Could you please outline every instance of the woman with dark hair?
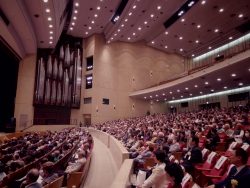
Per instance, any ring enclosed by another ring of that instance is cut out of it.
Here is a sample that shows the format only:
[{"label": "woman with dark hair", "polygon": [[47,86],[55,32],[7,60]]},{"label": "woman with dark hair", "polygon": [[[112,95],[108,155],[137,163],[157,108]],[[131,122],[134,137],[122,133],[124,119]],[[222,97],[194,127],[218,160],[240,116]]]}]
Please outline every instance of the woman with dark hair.
[{"label": "woman with dark hair", "polygon": [[206,148],[211,151],[215,151],[218,144],[219,141],[220,143],[220,138],[217,133],[217,131],[214,127],[212,130],[211,128],[212,137],[209,139],[207,139],[208,142],[205,147]]},{"label": "woman with dark hair", "polygon": [[166,165],[165,169],[166,173],[166,177],[167,181],[171,182],[168,184],[168,188],[182,188],[182,187],[181,183],[184,176],[183,170],[182,170],[181,166],[175,163],[170,163]]},{"label": "woman with dark hair", "polygon": [[148,177],[150,178],[146,179],[142,185],[137,186],[137,188],[151,188],[149,187],[158,188],[164,188],[167,183],[165,170],[164,169],[166,165],[164,162],[165,158],[165,156],[164,152],[160,150],[156,150],[154,153],[155,155],[154,159],[157,164],[155,168],[154,167],[152,174]]}]

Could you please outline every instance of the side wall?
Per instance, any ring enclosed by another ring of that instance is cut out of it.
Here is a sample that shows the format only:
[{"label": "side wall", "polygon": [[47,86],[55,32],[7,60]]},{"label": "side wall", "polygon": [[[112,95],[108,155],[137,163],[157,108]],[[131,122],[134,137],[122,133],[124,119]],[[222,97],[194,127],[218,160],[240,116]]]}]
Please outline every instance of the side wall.
[{"label": "side wall", "polygon": [[[169,54],[159,50],[147,46],[143,40],[135,43],[117,42],[106,44],[104,36],[102,35],[95,34],[83,41],[84,56],[87,57],[93,56],[94,60],[93,71],[86,71],[86,59],[83,59],[83,79],[85,82],[85,76],[89,74],[93,74],[93,85],[92,89],[85,89],[84,82],[82,89],[82,99],[88,97],[92,97],[92,104],[81,104],[80,112],[72,111],[72,118],[78,119],[83,122],[83,114],[91,114],[91,123],[101,123],[106,121],[128,117],[141,116],[145,115],[148,109],[153,113],[166,113],[167,109],[167,105],[164,103],[159,103],[155,101],[143,100],[139,100],[128,97],[133,91],[148,87],[167,79],[172,75],[184,72],[183,57],[173,54]],[[109,105],[102,105],[102,99],[104,98],[109,99]]]}]

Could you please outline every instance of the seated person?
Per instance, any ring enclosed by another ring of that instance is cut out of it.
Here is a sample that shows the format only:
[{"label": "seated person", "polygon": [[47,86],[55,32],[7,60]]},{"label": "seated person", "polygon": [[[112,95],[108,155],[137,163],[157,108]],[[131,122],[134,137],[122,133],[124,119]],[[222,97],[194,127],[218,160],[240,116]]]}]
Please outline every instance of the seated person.
[{"label": "seated person", "polygon": [[58,174],[54,173],[53,174],[53,169],[54,163],[49,161],[49,162],[44,163],[42,168],[43,170],[44,175],[43,177],[43,181],[41,182],[42,186],[44,186],[50,183],[58,178]]},{"label": "seated person", "polygon": [[21,184],[20,188],[42,188],[42,185],[41,184],[37,182],[37,180],[39,177],[39,171],[36,169],[32,169],[27,173],[26,177],[26,181],[25,181]]},{"label": "seated person", "polygon": [[82,168],[86,161],[85,155],[86,157],[85,151],[80,151],[78,154],[78,159],[76,163],[70,163],[69,161],[69,166],[66,168],[65,173],[77,172]]},{"label": "seated person", "polygon": [[212,130],[211,128],[212,137],[209,139],[207,139],[207,142],[209,142],[205,145],[205,149],[206,148],[211,151],[215,151],[218,144],[219,141],[220,143],[220,138],[217,133],[217,130],[213,128]]},{"label": "seated person", "polygon": [[184,152],[181,161],[180,159],[180,164],[184,167],[186,172],[190,172],[193,168],[193,164],[196,163],[201,163],[202,161],[202,154],[201,150],[198,145],[199,141],[198,137],[194,136],[192,136],[189,140],[190,149],[185,153]]},{"label": "seated person", "polygon": [[164,152],[160,150],[156,150],[154,153],[155,155],[154,159],[157,164],[154,169],[152,174],[144,181],[142,185],[137,186],[137,188],[142,188],[159,187],[163,187],[167,184],[165,168],[166,164],[164,162],[165,156]]},{"label": "seated person", "polygon": [[181,183],[184,176],[183,170],[182,170],[181,166],[175,163],[170,163],[165,166],[166,175],[166,179],[169,183],[170,182],[167,187],[168,188],[182,188],[182,187]]},{"label": "seated person", "polygon": [[185,136],[185,132],[181,131],[180,130],[179,135],[177,138],[177,142],[182,142],[186,143],[187,142],[187,138]]},{"label": "seated person", "polygon": [[[169,146],[169,151],[170,153],[180,151],[180,144],[175,140],[177,139],[173,139],[171,144]],[[172,139],[170,138],[169,138],[170,140]]]},{"label": "seated person", "polygon": [[244,139],[243,144],[245,144],[245,143],[250,145],[250,129],[249,129],[245,131],[245,141]]},{"label": "seated person", "polygon": [[138,164],[141,163],[139,164],[143,164],[145,163],[146,157],[152,157],[153,155],[154,147],[150,146],[148,148],[143,151],[141,155],[140,155],[136,158],[134,160],[134,170],[135,172],[138,168]]},{"label": "seated person", "polygon": [[0,164],[0,186],[1,184],[3,179],[6,175],[5,171],[4,173],[5,168],[3,164]]},{"label": "seated person", "polygon": [[[249,188],[250,186],[250,170],[246,165],[248,159],[248,155],[246,151],[244,149],[240,148],[236,148],[231,151],[230,159],[230,163],[236,165],[234,166],[233,166],[225,179],[221,181],[207,187],[205,188],[223,188],[221,187],[229,188],[233,187],[242,188]],[[232,184],[232,180],[237,181],[237,186],[233,186]]]}]

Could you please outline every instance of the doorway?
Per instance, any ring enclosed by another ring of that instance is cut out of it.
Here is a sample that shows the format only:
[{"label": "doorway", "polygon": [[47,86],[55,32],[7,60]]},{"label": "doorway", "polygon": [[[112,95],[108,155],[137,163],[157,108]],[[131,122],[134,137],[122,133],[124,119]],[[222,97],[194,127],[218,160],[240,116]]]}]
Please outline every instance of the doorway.
[{"label": "doorway", "polygon": [[83,127],[87,127],[87,125],[90,126],[91,124],[91,114],[83,114]]}]

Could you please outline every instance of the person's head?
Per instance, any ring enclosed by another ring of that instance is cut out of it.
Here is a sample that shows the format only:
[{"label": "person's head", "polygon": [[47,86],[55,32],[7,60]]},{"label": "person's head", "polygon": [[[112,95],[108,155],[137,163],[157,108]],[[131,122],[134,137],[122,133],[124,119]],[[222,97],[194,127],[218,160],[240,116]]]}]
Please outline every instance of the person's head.
[{"label": "person's head", "polygon": [[182,170],[181,166],[175,163],[170,163],[165,166],[166,176],[167,181],[170,181],[172,185],[178,185],[176,186],[180,185],[184,176],[183,170]]},{"label": "person's head", "polygon": [[20,155],[16,153],[13,155],[13,159],[14,161],[18,160],[20,156],[18,156]]},{"label": "person's head", "polygon": [[160,148],[165,154],[166,155],[167,155],[169,151],[169,146],[167,144],[163,144],[163,146],[162,144]]},{"label": "person's head", "polygon": [[230,125],[229,124],[225,124],[224,127],[225,132],[226,130],[230,129]]},{"label": "person's head", "polygon": [[211,133],[214,135],[218,134],[217,133],[217,131],[214,127],[212,130],[211,128]]},{"label": "person's head", "polygon": [[236,129],[239,130],[241,129],[241,123],[237,123],[236,125]]},{"label": "person's head", "polygon": [[173,140],[172,138],[168,138],[167,144],[168,143],[170,146],[172,144]]},{"label": "person's head", "polygon": [[26,177],[26,181],[28,185],[32,183],[36,182],[39,176],[39,171],[36,169],[35,168],[31,169],[27,174]]},{"label": "person's head", "polygon": [[198,146],[199,140],[200,139],[196,136],[192,136],[189,140],[190,147],[191,146]]},{"label": "person's head", "polygon": [[249,138],[250,133],[250,129],[249,129],[245,131],[245,137]]},{"label": "person's head", "polygon": [[53,169],[54,163],[49,161],[47,162],[45,162],[42,166],[42,167],[45,177],[49,175],[53,172]]},{"label": "person's head", "polygon": [[236,167],[242,166],[242,165],[246,164],[248,159],[248,155],[246,151],[244,149],[240,148],[234,148],[231,152],[230,158],[228,159],[230,159],[230,163],[233,164],[235,164]]},{"label": "person's head", "polygon": [[155,156],[154,158],[156,163],[163,163],[165,159],[165,155],[164,151],[160,150],[157,150],[154,152]]},{"label": "person's head", "polygon": [[5,170],[5,166],[2,164],[0,164],[0,173],[4,172]]},{"label": "person's head", "polygon": [[82,150],[78,152],[78,158],[84,158],[86,156],[86,152]]}]

